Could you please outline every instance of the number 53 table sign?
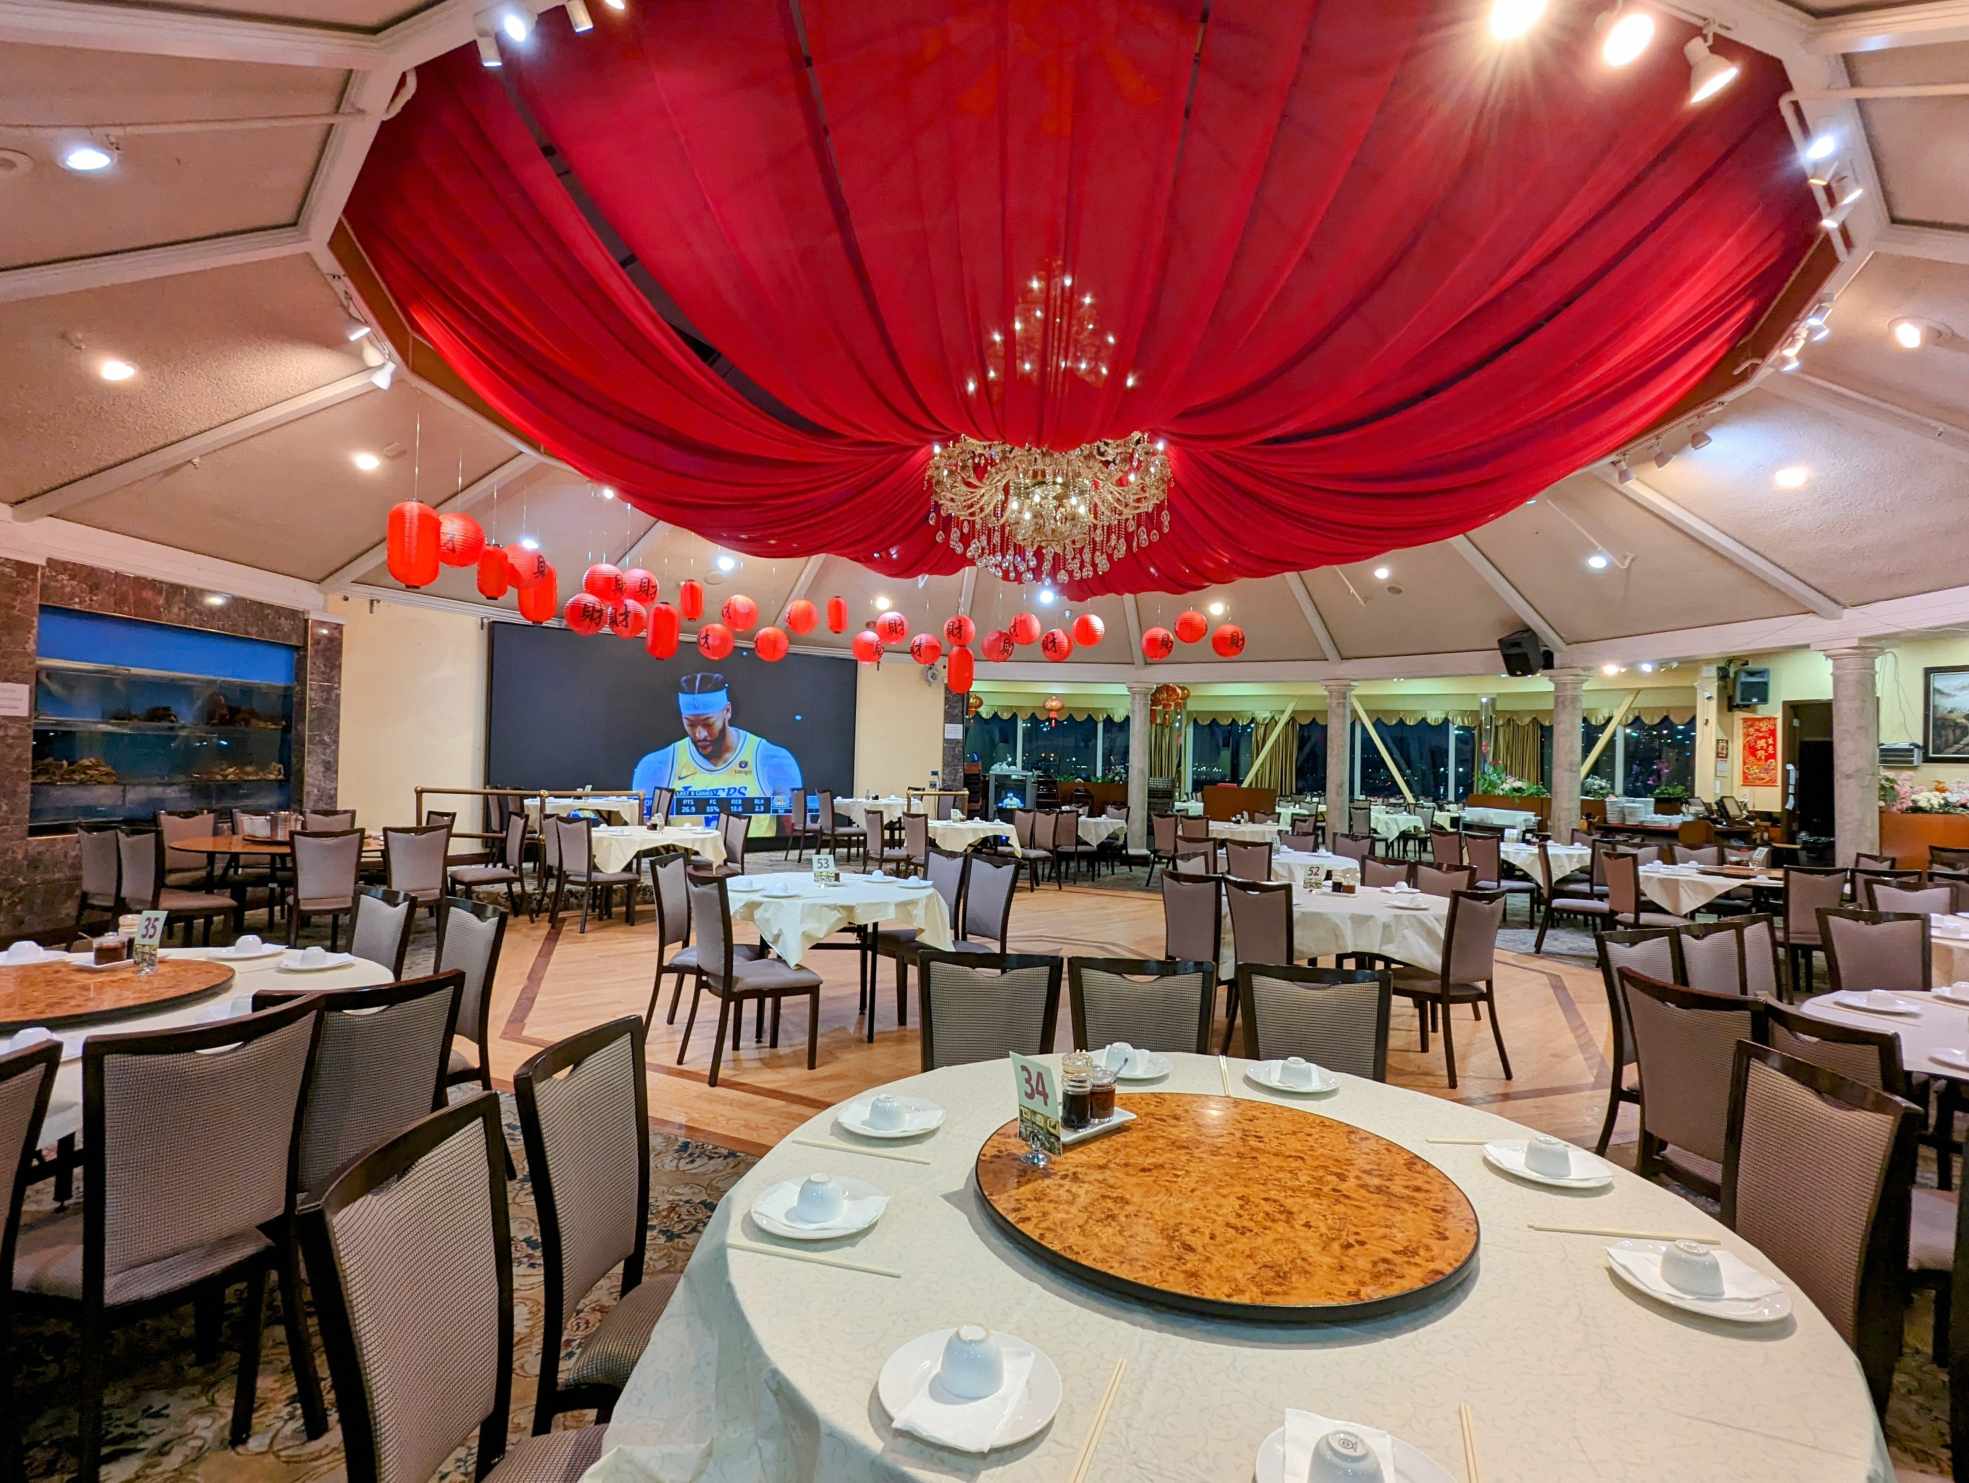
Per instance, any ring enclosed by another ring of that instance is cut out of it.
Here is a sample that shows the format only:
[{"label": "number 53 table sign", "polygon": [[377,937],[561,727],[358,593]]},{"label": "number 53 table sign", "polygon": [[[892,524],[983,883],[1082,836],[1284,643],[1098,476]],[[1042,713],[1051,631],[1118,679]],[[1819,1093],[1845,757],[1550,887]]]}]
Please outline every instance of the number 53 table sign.
[{"label": "number 53 table sign", "polygon": [[1045,1061],[1012,1053],[1009,1058],[1013,1069],[1021,1139],[1030,1147],[1026,1161],[1041,1169],[1062,1151],[1058,1073]]}]

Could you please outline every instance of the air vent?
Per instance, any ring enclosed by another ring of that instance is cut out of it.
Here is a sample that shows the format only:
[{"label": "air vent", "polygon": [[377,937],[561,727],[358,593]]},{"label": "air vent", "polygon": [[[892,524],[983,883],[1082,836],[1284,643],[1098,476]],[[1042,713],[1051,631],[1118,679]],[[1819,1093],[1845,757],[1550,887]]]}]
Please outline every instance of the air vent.
[{"label": "air vent", "polygon": [[1911,742],[1883,743],[1879,746],[1879,764],[1884,767],[1904,768],[1915,767],[1922,764],[1924,754],[1922,744]]}]

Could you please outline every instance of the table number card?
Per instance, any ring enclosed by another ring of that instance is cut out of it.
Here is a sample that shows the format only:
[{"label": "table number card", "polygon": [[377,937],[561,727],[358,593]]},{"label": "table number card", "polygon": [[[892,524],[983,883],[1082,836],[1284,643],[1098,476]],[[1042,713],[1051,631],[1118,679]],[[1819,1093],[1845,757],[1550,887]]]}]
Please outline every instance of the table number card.
[{"label": "table number card", "polygon": [[134,945],[134,956],[140,973],[151,973],[156,967],[169,913],[162,910],[147,910],[141,913]]},{"label": "table number card", "polygon": [[1021,1137],[1038,1157],[1034,1162],[1042,1162],[1045,1157],[1058,1155],[1062,1150],[1060,1108],[1057,1071],[1045,1061],[1012,1053],[1010,1057],[1014,1076]]},{"label": "table number card", "polygon": [[816,852],[813,858],[813,879],[818,884],[832,884],[838,880],[838,873],[835,854],[829,852]]}]

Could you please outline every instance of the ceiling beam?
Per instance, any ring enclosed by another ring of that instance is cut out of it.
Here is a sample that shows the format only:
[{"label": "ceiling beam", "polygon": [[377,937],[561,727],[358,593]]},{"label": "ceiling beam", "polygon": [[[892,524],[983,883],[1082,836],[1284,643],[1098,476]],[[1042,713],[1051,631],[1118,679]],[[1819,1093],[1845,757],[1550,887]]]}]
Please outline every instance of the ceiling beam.
[{"label": "ceiling beam", "polygon": [[975,595],[977,568],[972,565],[963,570],[957,611],[960,615],[969,616]]},{"label": "ceiling beam", "polygon": [[670,528],[668,523],[654,517],[644,531],[629,544],[615,561],[616,566],[626,569],[638,563],[646,551]]},{"label": "ceiling beam", "polygon": [[308,391],[92,474],[34,495],[11,506],[15,520],[35,520],[61,512],[233,445],[374,389],[367,369],[319,388]]},{"label": "ceiling beam", "polygon": [[1314,601],[1301,573],[1292,571],[1282,574],[1326,660],[1339,663],[1343,657]]},{"label": "ceiling beam", "polygon": [[1969,40],[1969,4],[1963,0],[1931,0],[1838,17],[1820,18],[1810,26],[1806,44],[1813,52],[1831,54],[1868,51]]},{"label": "ceiling beam", "polygon": [[126,53],[341,69],[374,68],[387,62],[391,51],[385,37],[303,23],[257,20],[211,12],[192,12],[72,0],[0,0],[0,43],[114,51]]},{"label": "ceiling beam", "polygon": [[794,602],[804,597],[811,588],[826,558],[824,554],[817,554],[807,558],[786,596],[781,607],[782,616]]},{"label": "ceiling beam", "polygon": [[339,106],[343,113],[360,113],[360,119],[332,129],[323,149],[300,214],[301,227],[313,247],[327,247],[383,120],[383,112],[390,102],[402,75],[393,64],[350,74]]},{"label": "ceiling beam", "polygon": [[311,246],[306,233],[296,226],[285,226],[165,245],[0,270],[0,303],[48,296],[252,262],[304,252]]},{"label": "ceiling beam", "polygon": [[1803,405],[1851,417],[1920,439],[1928,446],[1960,458],[1969,458],[1969,428],[1901,405],[1887,399],[1858,391],[1803,370],[1768,378],[1764,386],[1773,393]]},{"label": "ceiling beam", "polygon": [[1557,654],[1565,648],[1564,640],[1536,608],[1481,551],[1467,535],[1458,535],[1448,542],[1484,581],[1538,636],[1543,646]]},{"label": "ceiling beam", "polygon": [[1137,598],[1133,593],[1123,594],[1123,609],[1130,640],[1132,665],[1136,669],[1146,668],[1146,659],[1142,646],[1142,628]]},{"label": "ceiling beam", "polygon": [[1637,478],[1624,484],[1601,473],[1600,481],[1747,573],[1798,602],[1821,619],[1839,619],[1845,614],[1843,605],[1669,499]]},{"label": "ceiling beam", "polygon": [[1874,241],[1875,250],[1893,255],[1926,259],[1959,265],[1969,265],[1969,231],[1948,228],[1916,226],[1894,223],[1884,228]]},{"label": "ceiling beam", "polygon": [[[532,455],[521,453],[464,486],[451,496],[432,505],[435,511],[463,510],[498,486],[531,468],[538,460]],[[319,584],[324,590],[346,589],[387,555],[387,542],[378,542],[325,576]]]}]

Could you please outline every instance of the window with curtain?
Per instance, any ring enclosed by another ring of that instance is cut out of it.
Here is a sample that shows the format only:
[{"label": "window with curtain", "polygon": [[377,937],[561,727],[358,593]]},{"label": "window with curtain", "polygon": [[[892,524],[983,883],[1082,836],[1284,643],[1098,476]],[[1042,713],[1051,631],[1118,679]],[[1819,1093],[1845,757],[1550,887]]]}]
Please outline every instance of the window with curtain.
[{"label": "window with curtain", "polygon": [[1454,778],[1450,802],[1462,802],[1473,789],[1476,769],[1477,734],[1474,727],[1458,725],[1453,728],[1453,744],[1455,757]]},{"label": "window with curtain", "polygon": [[1695,724],[1693,720],[1678,723],[1665,717],[1654,723],[1635,720],[1626,723],[1622,740],[1626,778],[1623,791],[1630,796],[1648,796],[1661,786],[1678,785],[1694,793],[1694,764]]},{"label": "window with curtain", "polygon": [[[1586,775],[1603,779],[1619,791],[1618,780],[1615,775],[1615,745],[1611,739]],[[1589,756],[1608,723],[1587,718],[1582,721],[1582,758]]]},{"label": "window with curtain", "polygon": [[1308,720],[1300,723],[1297,742],[1296,763],[1296,788],[1298,792],[1308,794],[1324,794],[1326,784],[1327,748],[1327,728],[1323,720]]},{"label": "window with curtain", "polygon": [[1127,717],[1117,718],[1110,717],[1106,720],[1102,743],[1102,781],[1125,782],[1128,774],[1130,746],[1130,722]]},{"label": "window with curtain", "polygon": [[[1449,737],[1444,723],[1394,722],[1376,718],[1372,724],[1416,797],[1441,799],[1449,789]],[[1371,739],[1364,736],[1361,743],[1361,785],[1365,796],[1400,798],[1402,790]]]},{"label": "window with curtain", "polygon": [[965,746],[967,761],[978,765],[983,772],[988,773],[1001,762],[1009,766],[1015,761],[1017,719],[1010,717],[993,717],[980,713],[969,718],[966,730]]},{"label": "window with curtain", "polygon": [[1075,719],[1063,717],[1055,721],[1042,716],[1027,716],[1020,721],[1024,729],[1024,764],[1027,770],[1061,779],[1086,779],[1092,776],[1095,768],[1096,722],[1093,718]]},{"label": "window with curtain", "polygon": [[1200,789],[1211,784],[1226,782],[1240,785],[1253,757],[1252,740],[1253,724],[1248,721],[1213,722],[1195,721],[1192,725],[1192,756],[1191,779],[1193,788]]}]

